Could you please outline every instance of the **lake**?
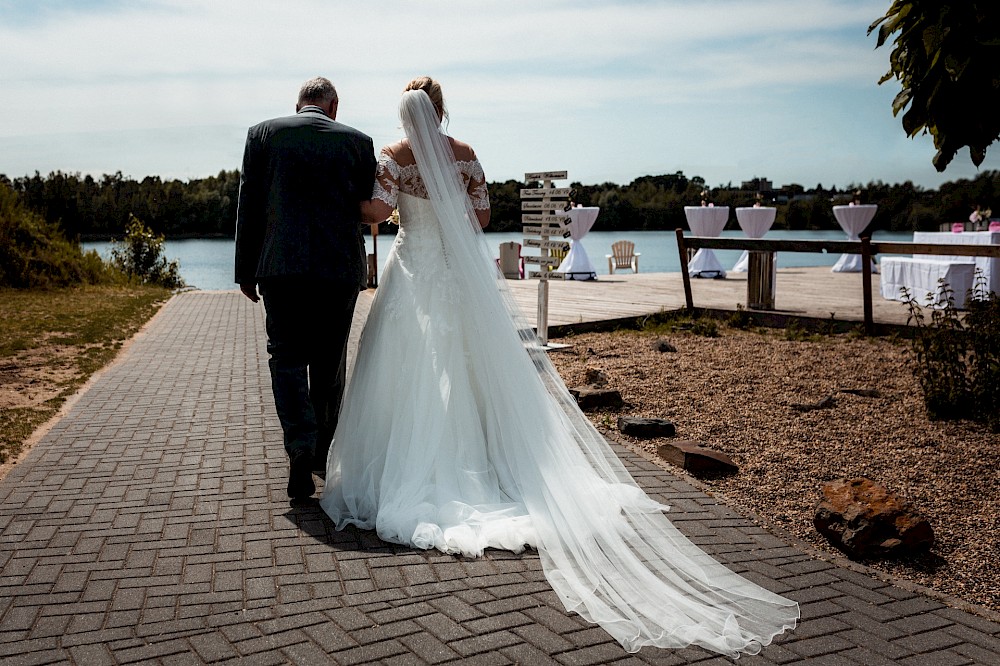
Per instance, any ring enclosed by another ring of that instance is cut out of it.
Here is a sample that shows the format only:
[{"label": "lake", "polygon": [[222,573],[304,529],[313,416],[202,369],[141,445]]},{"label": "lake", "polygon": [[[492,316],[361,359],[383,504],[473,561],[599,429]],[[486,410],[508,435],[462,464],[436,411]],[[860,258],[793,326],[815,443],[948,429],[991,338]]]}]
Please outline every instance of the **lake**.
[{"label": "lake", "polygon": [[[204,290],[229,290],[237,288],[233,280],[235,256],[235,244],[233,239],[184,239],[165,241],[165,253],[168,259],[180,261],[180,274],[188,285]],[[680,268],[675,233],[671,231],[650,231],[612,232],[599,230],[590,232],[582,242],[599,276],[606,274],[607,266],[606,255],[610,253],[611,244],[618,240],[631,240],[640,254],[640,272],[679,272]],[[840,255],[813,253],[778,253],[778,267],[817,266],[833,266]],[[811,240],[846,240],[846,235],[840,231],[772,231],[767,234],[768,239]],[[523,234],[513,233],[486,233],[486,240],[494,249],[494,257],[499,255],[499,244],[508,241],[523,242]],[[911,242],[913,232],[874,232],[873,240]],[[380,273],[394,238],[391,234],[377,237],[379,266]],[[735,250],[715,250],[720,261],[727,269],[736,263],[742,252]],[[94,249],[106,258],[110,256],[111,242],[83,242],[84,250]],[[723,231],[723,237],[745,237],[741,230]],[[371,237],[365,237],[369,254],[373,250]]]}]

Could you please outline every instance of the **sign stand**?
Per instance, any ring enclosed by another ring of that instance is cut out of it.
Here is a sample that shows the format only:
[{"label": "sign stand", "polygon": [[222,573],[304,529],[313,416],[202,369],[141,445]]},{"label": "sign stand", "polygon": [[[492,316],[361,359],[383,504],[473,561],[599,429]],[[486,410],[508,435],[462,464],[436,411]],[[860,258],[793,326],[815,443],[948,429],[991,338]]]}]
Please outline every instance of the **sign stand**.
[{"label": "sign stand", "polygon": [[564,348],[569,345],[551,345],[548,340],[548,301],[549,295],[548,282],[549,278],[564,278],[563,274],[556,271],[562,259],[550,255],[549,250],[568,250],[570,244],[565,240],[571,233],[564,226],[570,222],[569,216],[559,214],[568,208],[571,188],[554,188],[551,181],[567,179],[567,171],[526,172],[524,182],[529,183],[541,181],[541,187],[526,188],[520,190],[524,239],[524,247],[539,248],[540,256],[524,255],[525,264],[538,264],[539,271],[528,271],[527,278],[539,278],[537,321],[536,327],[538,339],[546,349]]}]

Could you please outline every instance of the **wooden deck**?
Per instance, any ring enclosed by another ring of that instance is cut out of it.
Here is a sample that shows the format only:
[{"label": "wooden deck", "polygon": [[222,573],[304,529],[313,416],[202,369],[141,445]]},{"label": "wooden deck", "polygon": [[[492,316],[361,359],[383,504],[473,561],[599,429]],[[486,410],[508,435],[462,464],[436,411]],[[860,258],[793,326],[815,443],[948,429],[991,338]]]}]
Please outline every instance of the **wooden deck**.
[{"label": "wooden deck", "polygon": [[[619,273],[615,275],[599,275],[596,281],[550,280],[549,327],[634,318],[657,313],[684,309],[684,291],[680,273]],[[780,268],[777,274],[775,311],[754,311],[773,315],[863,323],[862,273],[833,273],[829,267]],[[731,274],[724,279],[693,279],[692,286],[695,308],[736,311],[738,304],[746,305],[747,274]],[[872,281],[874,322],[879,325],[906,325],[908,310],[904,303],[884,300],[879,294],[879,274],[873,274]],[[530,322],[535,323],[538,293],[538,280],[508,280],[519,305]]]}]

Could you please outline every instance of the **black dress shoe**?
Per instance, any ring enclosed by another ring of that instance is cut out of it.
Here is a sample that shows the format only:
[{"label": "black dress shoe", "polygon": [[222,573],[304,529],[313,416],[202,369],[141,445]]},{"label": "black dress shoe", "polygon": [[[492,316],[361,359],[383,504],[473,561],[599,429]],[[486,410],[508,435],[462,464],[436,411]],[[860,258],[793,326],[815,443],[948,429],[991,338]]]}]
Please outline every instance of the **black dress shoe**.
[{"label": "black dress shoe", "polygon": [[313,465],[312,455],[307,452],[295,452],[290,459],[290,472],[287,490],[288,496],[293,499],[306,499],[315,493],[315,484],[312,478],[311,469]]}]

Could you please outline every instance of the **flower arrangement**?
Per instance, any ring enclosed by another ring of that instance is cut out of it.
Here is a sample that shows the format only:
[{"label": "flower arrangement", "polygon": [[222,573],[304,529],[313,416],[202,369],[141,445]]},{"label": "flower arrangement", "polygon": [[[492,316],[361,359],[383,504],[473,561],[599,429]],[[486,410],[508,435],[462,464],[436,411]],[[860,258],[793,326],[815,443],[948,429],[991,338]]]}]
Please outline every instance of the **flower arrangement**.
[{"label": "flower arrangement", "polygon": [[701,207],[714,207],[714,203],[709,201],[710,195],[710,189],[704,189],[701,193]]},{"label": "flower arrangement", "polygon": [[753,208],[761,208],[764,202],[764,197],[762,193],[758,192],[754,195],[754,199]]},{"label": "flower arrangement", "polygon": [[991,217],[992,213],[990,208],[981,209],[978,204],[970,216],[969,219],[973,224],[988,223]]},{"label": "flower arrangement", "polygon": [[398,209],[394,209],[390,215],[387,221],[392,224],[399,225],[399,220],[400,218]]}]

